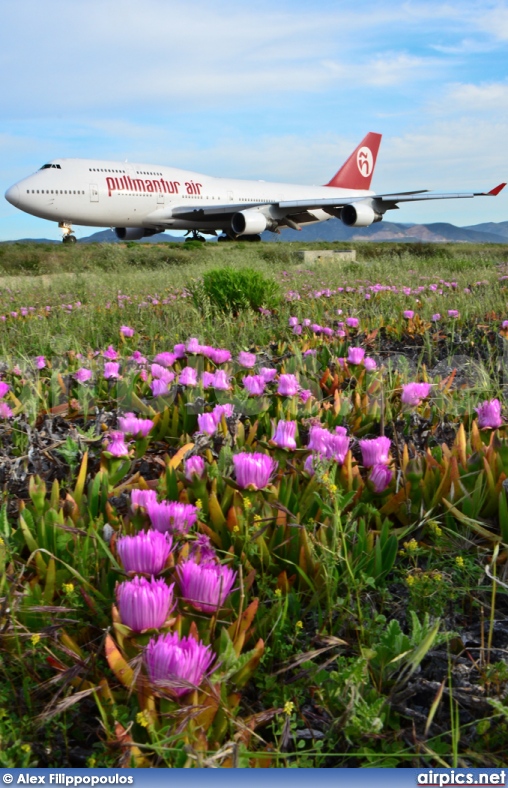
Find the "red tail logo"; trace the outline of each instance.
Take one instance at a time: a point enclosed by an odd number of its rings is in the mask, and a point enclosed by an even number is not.
[[[328,187],[369,190],[374,170],[382,135],[373,132],[369,132],[345,163],[332,179],[326,184]]]

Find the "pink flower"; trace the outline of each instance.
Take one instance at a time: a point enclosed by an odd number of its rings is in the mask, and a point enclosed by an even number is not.
[[[157,502],[157,495],[155,490],[149,489],[145,490],[137,489],[132,489],[131,492],[131,507],[133,512],[135,512],[137,508],[142,507],[146,509],[148,503],[152,503]]]
[[[113,361],[117,359],[118,358],[118,354],[116,350],[114,349],[112,345],[109,345],[106,351],[103,352],[103,356],[104,358],[110,360],[108,361]]]
[[[180,638],[177,632],[165,634],[149,641],[144,657],[149,678],[152,684],[166,684],[179,698],[201,684],[207,671],[214,660],[214,655],[211,651],[211,646],[204,646],[201,641],[196,641],[192,636]]]
[[[458,318],[459,316],[459,311],[457,310],[448,310],[448,316],[451,318]]]
[[[299,322],[298,317],[290,317],[288,321],[288,325],[292,328],[298,325]]]
[[[154,362],[164,366],[164,367],[168,367],[172,366],[177,359],[176,353],[167,352],[162,352],[156,355],[154,359]]]
[[[198,431],[209,435],[213,435],[216,431],[217,427],[217,423],[212,413],[208,412],[207,413],[199,414],[197,418],[198,424]]]
[[[432,315],[432,320],[433,322],[437,322],[441,320],[441,315],[440,313],[436,313]]]
[[[362,363],[365,353],[365,349],[358,347],[349,347],[348,352],[348,356],[347,361],[349,364],[358,365]]]
[[[407,319],[411,319],[414,318],[414,314],[415,314],[413,310],[407,310],[403,312],[403,317]]]
[[[501,402],[497,399],[492,399],[482,403],[475,409],[478,415],[478,425],[480,429],[496,429],[501,426],[503,422],[501,414]]]
[[[233,456],[233,462],[237,484],[243,489],[252,489],[256,490],[261,489],[267,486],[273,474],[279,465],[271,456],[260,453],[249,453],[243,452]]]
[[[121,431],[125,434],[129,434],[138,438],[145,438],[153,427],[153,421],[150,419],[143,419],[136,417],[134,413],[126,413],[124,417],[119,417],[118,420]]]
[[[196,522],[198,509],[194,505],[175,502],[164,501],[160,503],[156,502],[147,502],[146,509],[153,527],[157,530],[164,533],[168,531],[173,533],[177,532],[185,535]]]
[[[165,379],[154,378],[150,385],[151,390],[154,397],[163,396],[168,393],[169,389],[169,382]]]
[[[133,536],[121,536],[116,543],[116,550],[124,568],[125,572],[133,572],[151,575],[158,575],[163,571],[172,548],[172,537],[151,529],[147,532],[142,531]]]
[[[180,564],[176,571],[183,599],[188,602],[196,609],[205,613],[212,614],[222,607],[227,597],[231,593],[237,573],[228,567],[214,563],[197,563],[191,559]]]
[[[266,384],[265,381],[261,375],[251,375],[243,377],[242,381],[245,388],[250,396],[261,396],[264,392]]]
[[[293,450],[296,449],[296,440],[295,442],[296,426],[297,426],[295,421],[287,421],[281,420],[279,421],[272,437],[272,441],[277,447],[289,450]]]
[[[256,363],[256,355],[254,354],[242,351],[238,355],[238,361],[240,365],[246,368],[253,368]]]
[[[225,391],[230,389],[229,378],[225,370],[216,370],[213,378],[212,385],[215,390],[220,390]]]
[[[139,350],[134,350],[130,358],[130,360],[131,360],[140,365],[145,364],[147,361],[146,357],[143,356]]]
[[[504,320],[502,323],[502,329],[508,329],[508,320]]]
[[[216,365],[221,364],[231,360],[232,356],[230,351],[226,349],[212,348],[211,347],[207,355]]]
[[[44,356],[41,355],[36,357],[36,365],[37,369],[42,369],[46,367],[46,361]]]
[[[310,399],[312,395],[312,391],[308,389],[303,389],[305,390],[300,390],[299,394],[299,398],[302,403],[304,404]]]
[[[209,372],[205,370],[202,374],[201,378],[201,382],[204,389],[210,388],[213,384],[214,380],[214,373]]]
[[[125,442],[125,437],[123,432],[118,431],[114,431],[110,433],[110,441],[107,445],[105,450],[115,457],[125,457],[129,455],[129,450]]]
[[[179,344],[175,344],[174,347],[174,352],[175,358],[180,359],[186,356],[186,348],[185,344],[181,343]]]
[[[120,377],[119,371],[120,363],[111,361],[104,364],[104,368],[103,377],[106,379],[116,379]]]
[[[357,318],[351,317],[347,317],[345,322],[348,327],[353,328],[357,328],[359,325],[359,319]]]
[[[401,398],[401,402],[412,407],[420,405],[422,400],[429,396],[432,386],[428,383],[422,383],[412,382],[402,386],[403,391]]]
[[[135,332],[134,329],[128,326],[121,326],[120,331],[121,334],[125,337],[129,338],[133,336]]]
[[[3,398],[7,393],[10,389],[10,388],[9,384],[5,383],[4,381],[0,381],[0,398]]]
[[[369,479],[373,486],[376,493],[382,493],[388,487],[392,480],[393,476],[393,472],[384,464],[377,464],[373,466],[369,475]]]
[[[259,371],[260,377],[267,383],[272,382],[275,378],[277,374],[277,370],[273,368],[262,367]]]
[[[365,357],[363,362],[364,366],[367,371],[372,371],[376,369],[377,368],[377,364],[375,360],[373,358],[367,357],[366,359]]]
[[[199,354],[201,351],[201,346],[197,338],[190,338],[187,343],[186,350],[187,348],[187,352],[195,354]]]
[[[282,396],[289,396],[287,397],[295,396],[298,392],[300,387],[297,378],[292,374],[281,374],[279,378],[278,384],[278,388],[277,393]]]
[[[193,387],[197,385],[197,370],[189,366],[187,366],[182,369],[178,380],[179,384],[184,386]]]
[[[188,458],[185,462],[184,468],[185,470],[185,476],[188,481],[192,481],[196,478],[200,479],[203,477],[205,469],[205,463],[202,457],[196,455]]]
[[[13,414],[13,412],[9,406],[4,402],[0,402],[0,418],[4,419],[11,418],[12,418]]]
[[[75,374],[75,377],[78,382],[83,383],[89,380],[92,376],[92,372],[86,368],[82,367],[83,368],[78,369]]]
[[[388,454],[390,449],[391,444],[390,439],[384,436],[382,436],[375,439],[364,439],[359,441],[359,443],[362,454],[363,463],[365,467],[372,467],[375,465],[382,464],[386,465],[389,464],[389,458]]]
[[[174,585],[168,586],[164,579],[157,580],[152,577],[150,581],[143,577],[136,576],[133,580],[123,582],[116,587],[116,595],[122,623],[137,633],[147,629],[159,629],[166,622],[173,600],[173,591]]]

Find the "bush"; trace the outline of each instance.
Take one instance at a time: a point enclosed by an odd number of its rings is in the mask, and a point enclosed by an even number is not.
[[[240,269],[228,268],[212,269],[204,275],[202,285],[199,291],[194,290],[194,299],[197,306],[202,306],[198,302],[203,298],[209,303],[212,308],[218,311],[235,315],[242,309],[250,308],[257,311],[260,307],[271,308],[276,306],[280,298],[280,290],[278,285],[274,280],[264,277],[259,271],[248,268]]]

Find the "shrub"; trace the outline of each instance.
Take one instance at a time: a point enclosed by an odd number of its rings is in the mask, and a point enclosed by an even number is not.
[[[226,313],[238,314],[240,310],[250,308],[257,311],[261,307],[275,307],[280,299],[280,290],[278,285],[274,280],[264,277],[259,271],[248,268],[240,269],[228,268],[212,269],[204,275],[202,285],[199,289],[195,289],[193,294],[196,306],[200,307],[203,298],[211,305],[212,309]]]

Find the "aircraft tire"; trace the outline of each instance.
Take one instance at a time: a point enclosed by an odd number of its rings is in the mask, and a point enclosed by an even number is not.
[[[68,244],[74,244],[78,241],[74,235],[67,235],[63,237],[62,242]]]

